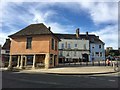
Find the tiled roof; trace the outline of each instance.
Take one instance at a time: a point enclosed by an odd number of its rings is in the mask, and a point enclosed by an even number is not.
[[[104,42],[99,39],[96,35],[92,34],[88,34],[88,36],[85,34],[81,34],[80,33],[79,38],[76,38],[76,34],[64,34],[54,33],[59,39],[81,39],[82,40],[83,39],[90,40],[91,43],[103,43],[104,45]]]
[[[47,34],[45,35],[54,34],[48,29],[50,28],[48,28],[42,23],[38,23],[40,24],[32,24],[17,32],[9,36],[10,37],[20,36],[33,35],[44,35]]]
[[[9,50],[10,50],[10,43],[11,43],[10,39],[6,39],[6,41],[3,46],[2,49]]]

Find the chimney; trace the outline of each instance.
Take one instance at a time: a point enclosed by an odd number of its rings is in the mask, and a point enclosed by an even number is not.
[[[99,36],[96,37],[99,39]]]
[[[76,31],[76,38],[79,38],[79,28],[77,28]]]
[[[6,42],[10,42],[10,39],[6,39]]]
[[[88,36],[88,32],[86,32],[86,36]]]
[[[48,27],[49,30],[51,30],[51,27]]]

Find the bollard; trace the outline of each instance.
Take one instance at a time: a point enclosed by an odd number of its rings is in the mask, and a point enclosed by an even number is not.
[[[106,65],[106,59],[105,61],[105,67]]]
[[[94,66],[94,61],[92,61],[92,65]]]

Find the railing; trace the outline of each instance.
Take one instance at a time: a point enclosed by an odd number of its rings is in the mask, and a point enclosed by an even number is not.
[[[113,64],[111,62],[110,64],[105,61],[107,60],[103,60],[89,61],[84,62],[81,60],[73,60],[71,61],[66,61],[65,63],[65,61],[61,63],[59,63],[59,66],[113,66]]]

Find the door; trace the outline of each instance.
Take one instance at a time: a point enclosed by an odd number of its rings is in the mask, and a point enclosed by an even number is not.
[[[86,53],[82,55],[83,59],[83,62],[88,62],[89,61],[88,54],[87,55]]]

